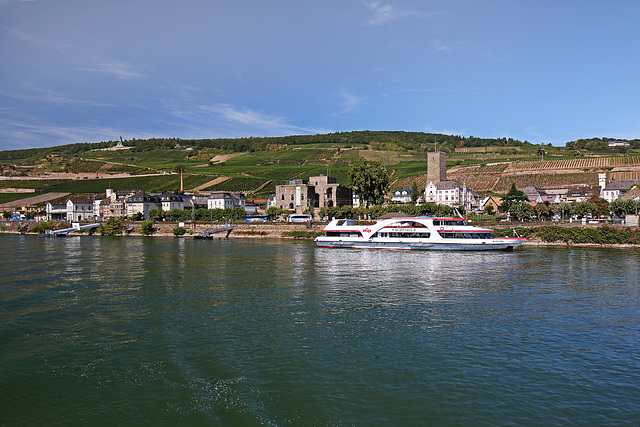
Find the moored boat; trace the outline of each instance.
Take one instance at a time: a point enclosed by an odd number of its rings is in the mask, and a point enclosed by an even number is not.
[[[355,220],[343,219],[334,219],[325,227],[323,236],[319,236],[315,240],[318,247],[335,248],[361,248],[411,250],[513,250],[523,243],[526,239],[521,237],[507,238],[494,238],[492,234],[493,230],[468,225],[464,218],[403,217],[378,220],[374,223],[356,224]]]

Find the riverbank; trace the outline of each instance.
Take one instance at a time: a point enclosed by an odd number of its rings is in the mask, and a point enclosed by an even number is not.
[[[640,248],[640,228],[632,227],[604,225],[594,226],[580,226],[565,224],[564,225],[522,226],[517,227],[498,225],[493,226],[496,235],[512,235],[514,231],[519,235],[528,239],[522,246],[595,247]],[[326,223],[315,222],[310,224],[304,223],[272,222],[261,223],[257,222],[238,222],[231,224],[232,230],[229,234],[225,231],[213,235],[213,239],[313,239],[322,233]],[[175,222],[154,222],[154,232],[150,235],[141,234],[141,222],[126,222],[121,236],[158,237],[175,237],[172,231],[180,225]],[[0,233],[38,235],[35,229],[39,223],[32,221],[1,221],[0,226]],[[221,223],[184,223],[185,233],[179,238],[192,238],[200,233],[221,228]],[[70,232],[69,236],[98,235],[96,229]],[[71,224],[61,223],[55,229],[69,228]]]
[[[255,222],[239,222],[231,224],[232,230],[228,238],[251,238],[255,239],[268,238],[288,238],[292,239],[299,238],[313,238],[321,233],[326,224],[322,223],[314,223],[310,224],[304,223],[272,222],[261,223]],[[19,234],[38,234],[35,229],[39,223],[32,221],[0,221],[0,233]],[[182,238],[190,238],[205,231],[214,230],[221,227],[221,223],[199,223],[185,223],[184,227],[186,231]],[[155,222],[154,227],[154,233],[150,236],[165,237],[174,237],[173,230],[180,225],[176,222]],[[124,229],[122,236],[144,236],[140,231],[142,222],[129,222],[123,224]],[[69,233],[70,236],[97,235],[95,230],[85,230]],[[55,229],[61,229],[71,227],[70,223],[61,223]],[[214,234],[214,238],[226,238],[227,232]]]

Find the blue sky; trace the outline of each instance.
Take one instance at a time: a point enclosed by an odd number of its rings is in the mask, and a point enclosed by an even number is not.
[[[509,138],[559,145],[575,139],[595,137],[640,138],[640,0],[523,1],[279,0],[274,1],[166,0],[0,0],[0,150],[149,137],[203,138],[294,135],[359,130],[398,130]]]

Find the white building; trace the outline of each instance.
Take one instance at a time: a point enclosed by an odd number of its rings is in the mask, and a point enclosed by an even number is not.
[[[136,191],[125,198],[126,215],[130,218],[137,214],[142,214],[143,219],[149,219],[149,212],[153,209],[161,209],[161,203],[159,198],[147,194],[143,191]]]
[[[176,209],[183,210],[185,206],[183,199],[180,195],[169,193],[163,193],[159,195],[160,199],[161,207],[162,211],[170,211]]]
[[[412,188],[407,188],[409,189],[401,189],[397,190],[393,193],[391,201],[395,202],[402,203],[411,203],[412,199]]]
[[[224,209],[229,208],[240,207],[244,208],[246,203],[246,199],[243,193],[237,193],[233,194],[228,192],[212,192],[207,201],[207,205],[208,209]]]
[[[67,215],[67,210],[66,203],[55,203],[47,202],[45,206],[46,218],[48,221],[55,220],[65,220]]]
[[[461,184],[456,181],[441,181],[435,184],[430,180],[425,189],[425,202],[445,205],[453,207],[456,206],[463,206],[467,212],[478,208],[480,199],[477,193],[467,188],[465,184]]]
[[[93,219],[95,215],[94,212],[94,201],[90,199],[86,198],[69,198],[66,203],[66,221],[77,222],[85,220]]]

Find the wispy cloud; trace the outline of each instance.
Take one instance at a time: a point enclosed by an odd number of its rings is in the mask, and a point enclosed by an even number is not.
[[[85,67],[80,67],[76,68],[77,71],[102,73],[114,76],[120,79],[131,79],[144,77],[144,74],[134,71],[134,67],[132,64],[121,62],[101,62]]]
[[[74,97],[69,95],[50,90],[33,87],[29,85],[24,86],[11,91],[4,90],[0,90],[0,94],[9,98],[17,99],[22,101],[44,103],[56,105],[72,105],[95,106],[99,107],[112,106],[112,104],[94,101],[90,99]]]
[[[395,8],[391,5],[384,5],[377,1],[365,3],[371,13],[371,17],[368,21],[369,24],[374,25],[380,25],[385,24],[396,19],[397,17],[397,12]]]
[[[6,27],[3,28],[16,38],[45,48],[51,50],[62,53],[68,51],[72,46],[68,44],[53,41],[45,38],[39,37],[32,33]]]
[[[8,121],[0,125],[0,138],[5,141],[10,141],[10,146],[2,149],[16,149],[31,148],[37,146],[50,146],[61,145],[80,142],[98,142],[105,141],[117,138],[122,132],[121,130],[105,127],[71,126],[69,127],[37,123],[30,123],[26,121],[18,120],[20,121]]]
[[[394,4],[383,3],[379,1],[366,1],[362,3],[367,7],[370,14],[369,18],[367,21],[368,24],[375,26],[387,24],[400,19],[410,17],[420,17],[425,18],[433,13],[426,13],[422,11],[403,9],[397,8]]]
[[[365,99],[361,97],[348,90],[342,90],[338,103],[337,104],[342,108],[331,116],[336,117],[351,113],[357,110],[361,106]]]
[[[291,124],[286,117],[267,114],[249,108],[239,107],[225,103],[210,105],[201,105],[181,107],[173,106],[173,115],[185,121],[179,125],[183,127],[189,126],[194,131],[198,130],[204,134],[222,136],[230,132],[236,135],[240,133],[246,135],[288,135],[294,133],[308,134],[313,133],[323,133],[327,129],[311,129]]]

